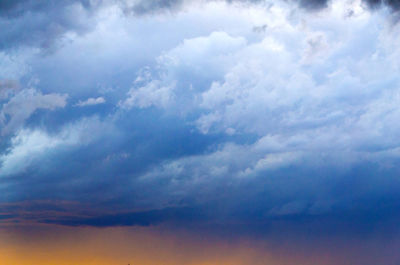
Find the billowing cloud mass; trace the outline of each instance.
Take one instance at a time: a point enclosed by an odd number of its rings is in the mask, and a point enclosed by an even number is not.
[[[303,1],[38,1],[0,1],[0,32],[0,206],[0,224],[28,222],[74,226],[137,226],[164,225],[216,229],[220,226],[249,234],[270,233],[272,222],[285,231],[285,226],[300,230],[303,224],[318,224],[314,233],[365,232],[382,223],[391,228],[398,218],[400,153],[400,75],[400,27],[397,21],[398,1],[363,1],[359,0]]]

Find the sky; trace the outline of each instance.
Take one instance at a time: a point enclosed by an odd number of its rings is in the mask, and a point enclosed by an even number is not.
[[[400,68],[400,2],[396,0],[54,0],[0,0],[0,264],[98,264],[198,264],[263,265],[307,264],[398,265],[400,257],[396,250],[400,245]]]

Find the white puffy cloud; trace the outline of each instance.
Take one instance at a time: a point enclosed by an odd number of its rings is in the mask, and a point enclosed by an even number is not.
[[[120,103],[120,106],[124,108],[130,108],[134,107],[141,108],[145,108],[153,106],[164,107],[168,105],[170,101],[173,96],[173,88],[174,88],[173,84],[165,86],[158,80],[153,80],[143,86],[136,88],[132,88],[128,93],[128,98],[124,101]]]
[[[396,74],[399,66],[399,48],[395,46],[400,40],[394,33],[397,29],[392,27],[385,18],[385,10],[372,13],[359,1],[332,1],[328,10],[312,15],[297,11],[296,16],[279,4],[264,10],[265,16],[274,18],[261,34],[265,36],[258,40],[245,33],[234,36],[225,32],[214,32],[207,36],[186,39],[178,46],[163,54],[158,60],[159,76],[150,79],[145,86],[130,90],[127,101],[139,107],[160,106],[167,110],[177,109],[196,114],[198,118],[192,122],[204,133],[225,132],[229,134],[240,133],[256,134],[260,137],[267,135],[275,135],[279,137],[305,137],[313,135],[309,140],[321,146],[320,139],[327,140],[321,145],[328,149],[335,149],[339,146],[328,139],[336,138],[335,142],[340,142],[342,147],[356,149],[374,142],[386,149],[390,138],[393,144],[397,141],[393,133],[385,135],[389,126],[392,132],[397,127],[388,121],[396,119],[398,112],[396,105],[399,92],[400,80]],[[379,124],[387,129],[377,132]],[[353,10],[352,16],[348,16],[348,10]]]
[[[128,98],[119,104],[126,108],[136,107],[141,108],[156,106],[164,108],[169,107],[175,108],[170,104],[179,105],[183,105],[191,100],[192,94],[195,91],[190,83],[190,77],[194,80],[206,80],[216,76],[224,71],[224,65],[229,65],[231,53],[244,46],[246,42],[244,38],[235,38],[230,36],[224,32],[213,32],[209,37],[200,37],[184,40],[182,44],[160,56],[157,61],[162,68],[160,74],[154,78],[147,68],[140,72],[128,94]],[[182,81],[173,79],[175,77],[182,77],[184,86],[177,87],[177,83]]]
[[[316,172],[320,168],[333,168],[339,172],[348,171],[352,166],[364,163],[384,168],[392,166],[399,157],[400,128],[396,121],[400,119],[400,79],[397,74],[400,64],[399,27],[391,24],[386,20],[387,10],[371,12],[359,1],[331,1],[329,8],[318,13],[305,15],[301,10],[293,13],[278,4],[272,8],[264,10],[265,16],[276,19],[267,23],[262,32],[231,31],[227,32],[216,31],[207,35],[184,40],[180,45],[164,53],[158,60],[158,65],[153,69],[160,74],[149,75],[147,83],[153,86],[132,89],[127,96],[129,100],[135,90],[136,107],[142,108],[158,106],[165,112],[186,113],[185,120],[204,134],[223,134],[242,137],[253,136],[258,140],[248,144],[231,143],[219,145],[214,152],[167,161],[142,176],[143,181],[165,179],[168,183],[163,190],[167,196],[181,198],[193,193],[201,202],[216,193],[219,183],[239,183],[252,179],[273,177],[278,173],[295,168],[299,173],[292,184],[313,193],[314,197],[290,201],[271,210],[271,214],[289,214],[308,208],[319,212],[330,209],[332,201],[340,200],[319,186],[304,187],[300,182],[318,183],[317,176],[304,176],[300,169]],[[166,101],[155,100],[154,92],[171,84]],[[274,195],[284,197],[294,195],[294,188]]]

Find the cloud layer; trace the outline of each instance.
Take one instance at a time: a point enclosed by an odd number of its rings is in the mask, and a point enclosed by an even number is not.
[[[400,68],[399,27],[392,19],[398,7],[397,2],[333,1],[273,1],[122,1],[1,2],[0,21],[8,29],[1,33],[0,68],[0,200],[4,215],[3,223],[31,220],[49,224],[106,226],[177,224],[184,225],[236,225],[263,232],[275,220],[301,223],[303,219],[321,220],[338,228],[361,222],[360,230],[398,218],[397,214],[400,184],[398,180],[399,160],[400,111],[398,107],[400,83],[398,72]],[[383,3],[391,8],[369,8]]]

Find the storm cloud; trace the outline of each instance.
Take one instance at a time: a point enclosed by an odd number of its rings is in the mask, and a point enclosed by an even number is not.
[[[101,0],[94,1],[84,0],[40,1],[27,0],[9,1],[7,0],[0,3],[0,25],[3,30],[0,35],[0,49],[13,49],[19,46],[28,46],[39,47],[47,52],[51,51],[64,42],[70,40],[73,34],[84,34],[94,29],[97,23],[93,16],[100,9],[106,6],[117,5],[124,11],[125,15],[129,15],[140,16],[148,14],[156,14],[162,12],[170,12],[174,13],[194,3],[207,2],[209,1],[178,0],[160,1],[162,0],[141,1]],[[328,8],[330,0],[290,0],[286,2],[293,6],[298,6],[313,11]],[[396,13],[399,9],[400,5],[398,1],[390,0],[363,0],[365,5],[373,9],[384,6],[387,6]],[[257,0],[230,0],[225,2],[233,4],[238,3],[257,4],[261,8],[268,7],[269,3],[265,1]]]
[[[307,227],[320,225],[316,234],[325,231],[345,234],[356,225],[361,235],[383,223],[392,228],[398,217],[400,183],[397,175],[400,167],[399,126],[400,49],[399,27],[389,19],[398,9],[398,2],[346,1],[27,1],[1,1],[0,10],[1,44],[0,59],[0,224],[31,222],[72,226],[145,226],[206,227],[211,230],[226,227],[249,234],[269,234],[276,227],[283,231],[286,225],[300,231]]]

